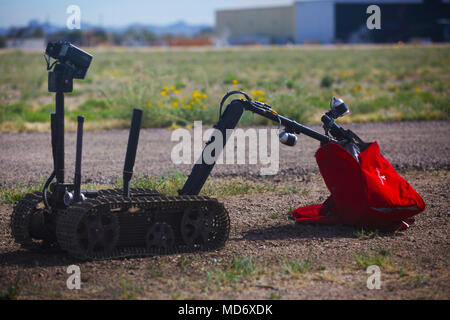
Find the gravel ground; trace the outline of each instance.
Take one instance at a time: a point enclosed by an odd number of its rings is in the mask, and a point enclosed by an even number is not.
[[[341,225],[331,226],[299,225],[290,220],[287,214],[290,208],[311,203],[322,203],[328,193],[319,175],[313,173],[309,182],[299,182],[308,192],[281,194],[267,193],[235,196],[222,199],[230,213],[231,223],[231,234],[225,248],[215,252],[90,262],[80,262],[58,251],[28,252],[16,245],[9,234],[9,215],[12,205],[0,205],[0,293],[17,286],[19,299],[252,299],[450,299],[449,254],[450,250],[448,197],[450,186],[449,171],[417,171],[413,170],[401,173],[422,196],[427,204],[427,210],[416,217],[416,224],[404,232],[358,235],[355,229]],[[381,264],[381,290],[368,290],[366,284],[368,275],[365,268],[358,267],[354,255],[363,255],[368,251],[372,257],[379,248],[388,252],[387,260]],[[251,257],[256,267],[252,274],[238,281],[223,281],[223,271],[232,259],[240,256]],[[82,286],[80,290],[69,290],[66,286],[68,266],[74,264],[80,266]],[[286,273],[285,262],[293,259],[303,263],[309,260],[309,268],[303,273]]]
[[[383,155],[397,168],[448,169],[450,150],[450,122],[445,121],[437,122],[413,122],[353,124],[346,126],[356,132],[365,141],[378,141]],[[52,167],[52,159],[49,133],[1,133],[0,138],[0,184],[41,182],[50,174]],[[109,131],[91,131],[85,133],[83,151],[83,182],[112,183],[118,177],[122,176],[123,164],[128,136],[127,130],[113,130]],[[192,165],[174,165],[170,158],[172,147],[178,142],[170,142],[172,131],[167,129],[146,129],[141,131],[135,170],[136,174],[145,175],[164,174],[173,169],[189,173]],[[317,167],[314,158],[314,153],[318,146],[318,142],[308,137],[300,136],[296,147],[280,146],[280,154],[279,175],[300,174],[306,171],[315,171]],[[256,165],[216,165],[212,173],[213,176],[241,176],[258,175],[260,167]],[[66,171],[68,177],[72,177],[75,157],[75,132],[67,132],[66,137]],[[320,126],[313,126],[317,131],[322,132]]]
[[[383,153],[399,170],[424,199],[427,205],[426,211],[417,216],[416,223],[408,230],[396,233],[360,234],[355,229],[341,225],[333,226],[298,225],[288,218],[288,212],[297,206],[323,202],[328,194],[321,177],[317,172],[313,155],[318,143],[304,137],[297,148],[283,147],[281,151],[281,173],[272,183],[287,187],[295,185],[298,191],[245,194],[221,198],[230,213],[231,221],[230,239],[224,248],[215,252],[93,262],[79,262],[60,252],[28,252],[16,245],[9,234],[9,217],[13,205],[0,204],[0,294],[17,287],[19,299],[100,299],[104,298],[135,299],[334,299],[450,299],[449,254],[450,250],[449,223],[449,122],[407,123],[371,124],[354,124],[349,126],[367,140],[378,139]],[[8,183],[36,181],[49,172],[41,169],[50,161],[48,134],[1,134],[1,182]],[[86,133],[84,172],[95,181],[104,182],[120,174],[123,160],[127,131],[91,132]],[[188,172],[189,168],[170,164],[170,144],[160,142],[170,140],[170,131],[162,129],[143,130],[136,169],[141,174],[164,173],[174,168]],[[355,256],[368,253],[373,257],[379,248],[389,253],[381,263],[381,290],[368,290],[366,285],[367,275],[365,268],[358,267]],[[238,281],[228,281],[221,277],[232,259],[240,256],[252,257],[256,269],[251,274]],[[248,166],[222,166],[214,169],[214,179],[218,181],[240,173],[250,175]],[[80,265],[82,284],[81,290],[68,290],[66,267],[72,264]],[[285,265],[291,258],[304,263],[308,261],[309,268],[303,273],[287,273]],[[309,171],[307,180],[291,173]],[[73,142],[74,133],[68,133],[68,145]],[[67,150],[68,160],[74,157],[71,149]],[[257,166],[250,166],[251,172],[257,172]]]

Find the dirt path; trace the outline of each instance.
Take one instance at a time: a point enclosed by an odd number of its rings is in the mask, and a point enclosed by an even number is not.
[[[412,122],[365,124],[354,124],[347,126],[367,141],[377,140],[385,157],[398,168],[448,169],[450,153],[450,121],[440,121],[438,122]],[[41,182],[50,174],[52,161],[49,133],[30,133],[8,134],[1,133],[0,138],[0,184],[8,184],[22,182]],[[111,182],[122,175],[123,164],[128,136],[127,130],[85,132],[83,151],[83,182]],[[145,129],[141,133],[135,168],[136,173],[142,175],[164,174],[171,170],[179,170],[189,174],[191,165],[174,165],[170,159],[171,148],[177,143],[169,141],[173,131],[166,129]],[[318,146],[318,142],[308,137],[300,136],[298,145],[293,148],[281,145],[280,152],[279,176],[304,172],[317,169],[313,154]],[[213,176],[224,176],[236,175],[240,176],[257,175],[259,171],[259,165],[217,165],[212,172]],[[72,177],[75,157],[75,132],[67,132],[66,137],[66,171],[68,177]],[[318,126],[313,126],[320,132],[324,131]]]

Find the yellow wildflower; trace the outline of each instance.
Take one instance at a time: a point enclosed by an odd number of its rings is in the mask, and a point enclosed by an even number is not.
[[[262,95],[261,96],[265,94],[264,91],[260,90],[255,90],[252,92],[254,96],[258,96]]]
[[[341,76],[344,78],[348,78],[353,76],[354,74],[355,73],[351,70],[348,71],[344,70],[342,71],[341,72]]]
[[[236,80],[232,80],[233,87],[237,87],[238,81]]]
[[[163,90],[163,92],[162,90],[160,94],[164,96],[168,93],[167,92]]]
[[[421,93],[421,89],[419,88],[417,88],[415,89],[418,94],[420,94]]]
[[[172,125],[168,127],[169,130],[176,129],[178,129],[182,127],[179,125],[174,124],[176,123],[172,123]]]
[[[149,101],[147,104],[148,107],[151,107],[152,105],[151,101],[150,103]]]
[[[173,107],[176,108],[178,107],[179,103],[178,101],[174,101],[173,103]]]

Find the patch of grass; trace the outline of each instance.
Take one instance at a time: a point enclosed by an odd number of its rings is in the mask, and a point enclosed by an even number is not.
[[[408,274],[402,266],[401,268],[399,268],[396,272],[399,276],[401,278],[408,276]]]
[[[329,76],[328,77],[327,75],[322,78],[320,83],[320,87],[324,88],[328,88],[332,86],[334,80]]]
[[[244,194],[270,192],[275,190],[276,186],[272,184],[267,183],[263,184],[258,183],[249,181],[242,178],[234,178],[229,180],[218,180],[220,181],[207,180],[204,187],[201,192],[202,195],[217,197],[223,197]]]
[[[282,298],[282,295],[279,293],[275,291],[271,291],[268,295],[267,298],[273,300],[278,300]]]
[[[77,107],[75,110],[71,110],[68,114],[69,119],[73,121],[77,121],[77,115],[83,115],[86,121],[101,121],[113,119],[117,119],[124,118],[120,113],[120,109],[115,108],[111,108],[106,100],[88,99]]]
[[[24,184],[20,183],[15,185],[8,185],[0,188],[0,203],[11,204],[15,204],[28,193],[31,193],[35,191],[41,191],[45,182],[40,183],[32,184]],[[105,185],[94,183],[90,183],[88,184],[83,184],[81,189],[92,190],[97,190],[115,187],[119,185]]]
[[[48,122],[50,118],[50,115],[55,109],[54,105],[50,104],[41,107],[36,110],[26,110],[24,114],[24,120],[28,122]]]
[[[363,228],[352,231],[354,232],[353,233],[353,236],[359,239],[371,239],[379,237],[379,233],[378,230],[373,231],[371,230],[366,230]]]
[[[122,298],[125,299],[131,300],[136,298],[136,294],[137,295],[143,292],[143,287],[139,284],[137,284],[128,278],[126,278],[121,275],[119,283],[120,285]]]
[[[207,271],[207,278],[208,282],[214,282],[219,289],[222,284],[236,283],[257,274],[262,271],[257,265],[255,260],[251,257],[241,256],[233,256],[231,260],[223,267],[215,267]]]
[[[289,184],[291,185],[286,185],[282,188],[281,192],[284,194],[294,194],[299,193],[301,189],[298,185],[294,184]]]
[[[53,288],[46,288],[45,293],[46,296],[51,299],[56,299],[61,298],[62,294],[60,291],[56,290]]]
[[[170,195],[177,195],[179,189],[181,189],[185,182],[187,178],[185,174],[179,171],[173,170],[166,174],[154,176],[138,176],[134,178],[131,184],[133,188],[144,188],[156,190],[163,194]],[[120,180],[116,183],[116,187],[122,187],[122,183]]]
[[[284,184],[280,185],[268,183],[260,183],[246,180],[240,178],[222,179],[208,179],[205,184],[200,194],[202,195],[220,198],[237,195],[245,194],[271,192],[277,192],[286,188]],[[178,191],[182,188],[188,176],[180,171],[172,170],[165,174],[150,176],[137,176],[132,178],[131,185],[132,188],[143,188],[156,190],[166,195],[178,195]],[[21,184],[5,186],[0,189],[0,203],[5,203],[14,204],[19,200],[27,193],[42,189],[44,182],[41,184]],[[82,189],[87,189],[98,190],[112,188],[122,188],[122,179],[118,179],[114,184],[106,184],[90,183],[82,185]]]
[[[26,193],[30,193],[36,190],[40,190],[41,186],[42,185],[17,184],[19,185],[4,187],[0,189],[0,203],[14,204],[18,202],[20,199],[24,197]]]
[[[181,298],[181,293],[177,291],[178,292],[171,293],[171,300],[177,300]]]
[[[18,102],[8,105],[4,104],[0,104],[0,122],[9,121],[18,121],[23,120],[25,115],[27,111],[31,109],[30,105],[28,103],[24,102]]]
[[[257,267],[254,258],[250,257],[242,256],[234,256],[231,260],[230,264],[228,265],[226,270],[227,278],[232,281],[238,281],[251,275],[256,271]]]
[[[256,192],[259,193],[268,192],[272,192],[276,190],[276,186],[273,184],[266,183],[262,185],[258,183],[255,186]]]
[[[271,219],[276,219],[280,218],[280,215],[276,213],[271,213],[270,216]]]
[[[411,282],[414,286],[416,288],[420,287],[424,285],[428,282],[428,279],[422,275],[418,275],[414,277],[412,277]]]
[[[284,261],[283,266],[283,270],[287,273],[291,275],[296,275],[303,274],[313,269],[313,264],[309,256],[304,260],[294,259],[289,259]]]
[[[292,217],[292,211],[296,209],[292,207],[289,207],[285,215],[288,219],[291,219]]]
[[[398,275],[400,281],[405,284],[410,285],[416,288],[420,287],[424,285],[428,282],[428,278],[425,275],[417,273],[417,271],[414,266],[409,263],[405,264],[407,265],[401,266],[391,271],[394,273]]]
[[[143,127],[165,127],[174,124],[183,126],[192,124],[193,120],[202,120],[205,125],[215,124],[217,120],[217,102],[224,93],[233,89],[243,89],[251,94],[255,91],[263,92],[263,98],[281,114],[292,118],[299,122],[320,122],[319,115],[328,108],[329,99],[334,95],[342,97],[351,108],[351,114],[346,118],[355,121],[381,121],[445,119],[450,115],[448,86],[450,70],[448,59],[450,48],[446,46],[406,46],[400,50],[390,46],[381,48],[351,47],[327,49],[319,47],[305,51],[301,48],[262,47],[258,49],[241,48],[234,50],[177,50],[161,52],[157,50],[130,51],[124,53],[122,49],[99,50],[92,48],[87,49],[96,57],[85,80],[77,80],[74,92],[66,95],[74,100],[68,103],[67,117],[74,120],[77,114],[84,114],[87,120],[99,122],[116,120],[115,125],[120,128],[126,120],[128,124],[133,107],[144,109]],[[0,131],[30,127],[22,124],[32,122],[49,122],[48,111],[43,110],[52,94],[48,93],[46,88],[47,74],[43,65],[41,54],[13,51],[0,54],[0,67],[2,74],[0,81]],[[267,124],[268,120],[245,113],[241,123],[246,125]]]
[[[159,266],[153,265],[155,264],[150,264],[148,267],[149,276],[152,278],[158,278],[163,276],[164,274],[164,273]]]
[[[224,196],[231,196],[241,194],[247,194],[255,190],[254,184],[243,179],[234,179],[231,181],[227,181],[219,184],[209,183],[205,184],[205,189],[201,192],[207,195],[216,195],[218,194]]]
[[[0,291],[0,300],[17,300],[20,293],[19,282],[20,278],[20,274],[18,274],[13,282],[9,282],[7,287],[5,291]]]
[[[387,267],[390,263],[390,251],[391,250],[379,247],[371,250],[367,250],[360,254],[354,253],[354,258],[358,267],[358,268],[365,269],[371,265],[375,265],[379,267]]]
[[[306,188],[302,188],[300,185],[293,183],[295,184],[287,184],[282,187],[280,191],[283,194],[300,194],[305,196],[309,195],[310,192],[311,191]]]
[[[193,258],[185,255],[182,255],[180,259],[177,264],[181,269],[183,269],[187,266],[191,265],[192,261],[193,263]]]

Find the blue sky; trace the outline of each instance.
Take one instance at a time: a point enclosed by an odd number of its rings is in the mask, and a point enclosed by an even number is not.
[[[122,26],[134,23],[141,23],[159,25],[165,25],[182,20],[191,24],[203,24],[214,25],[215,19],[215,10],[222,8],[237,7],[251,7],[257,5],[272,5],[291,2],[287,0],[163,0],[68,0],[0,0],[0,27],[19,26],[26,25],[31,19],[36,19],[42,22],[46,21],[63,26],[68,16],[66,12],[67,7],[72,4],[80,6],[81,12],[81,23],[86,22],[93,24],[107,26]]]

